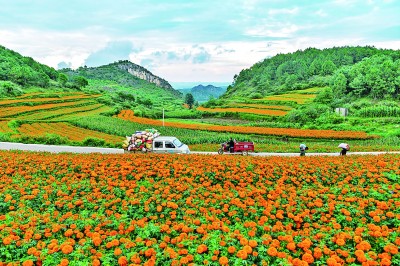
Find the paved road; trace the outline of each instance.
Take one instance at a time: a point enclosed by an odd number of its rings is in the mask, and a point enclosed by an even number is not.
[[[104,148],[91,147],[69,146],[54,145],[32,144],[13,143],[9,142],[0,142],[0,150],[13,150],[36,151],[40,151],[56,153],[61,153],[65,152],[70,153],[98,153],[109,154],[124,153],[124,149]]]
[[[300,155],[300,153],[273,153],[261,152],[259,153],[250,153],[247,155],[252,156],[279,156],[296,157]],[[380,151],[378,152],[347,152],[347,155],[375,155],[391,153],[400,154],[400,150],[399,152],[390,152]],[[338,153],[306,153],[306,156],[340,156],[340,151],[336,152]],[[205,154],[217,154],[217,152],[192,152],[190,153]],[[237,155],[239,154],[234,154],[224,153],[224,155]]]
[[[92,153],[115,154],[120,154],[124,153],[124,149],[108,148],[89,147],[73,146],[49,145],[37,144],[28,144],[5,142],[0,142],[0,150],[12,150],[35,151],[39,151],[57,153]],[[264,152],[260,153],[249,153],[249,156],[299,156],[299,153],[267,153]],[[348,152],[347,155],[364,155],[368,154],[375,155],[389,153],[395,153],[399,154],[400,152],[386,152],[382,151],[380,152]],[[339,156],[339,151],[336,153],[307,153],[306,156]],[[192,154],[207,154],[216,155],[218,152],[199,152],[193,151]],[[230,156],[234,154],[225,153]]]

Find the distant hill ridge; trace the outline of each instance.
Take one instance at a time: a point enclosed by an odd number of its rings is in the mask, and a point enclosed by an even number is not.
[[[190,89],[180,89],[179,91],[183,92],[184,93],[191,93],[196,101],[201,102],[199,103],[207,101],[212,97],[217,98],[221,95],[226,91],[226,88],[222,87],[217,87],[210,84],[205,86],[201,84],[196,86],[195,86]]]

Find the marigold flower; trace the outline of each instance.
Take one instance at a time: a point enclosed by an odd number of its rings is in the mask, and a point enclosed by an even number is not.
[[[122,254],[122,250],[120,248],[116,248],[114,251],[114,255],[117,256],[121,255]]]
[[[31,260],[27,260],[23,262],[22,265],[23,266],[33,266],[34,264],[35,263]]]
[[[277,249],[276,248],[271,246],[271,247],[268,248],[267,253],[268,255],[272,256],[276,256],[277,254]]]
[[[69,254],[73,252],[73,247],[71,245],[67,244],[63,246],[61,250],[63,252],[61,253],[68,254]]]
[[[314,258],[311,254],[307,253],[305,253],[304,255],[303,253],[302,260],[303,260],[310,264],[314,262]]]
[[[253,248],[257,247],[258,244],[256,240],[250,240],[248,244],[249,244],[249,246]]]
[[[296,248],[296,244],[293,242],[289,242],[286,247],[287,247],[288,250],[294,251]]]
[[[343,238],[339,238],[336,240],[336,244],[340,246],[344,246],[345,244],[345,240]]]
[[[126,257],[125,256],[121,256],[120,258],[119,256],[118,263],[120,266],[124,266],[128,265],[128,261]]]
[[[11,237],[6,237],[4,238],[3,239],[3,243],[4,245],[8,245],[12,243],[12,241],[13,241]]]
[[[65,266],[69,265],[69,260],[65,258],[63,259],[62,259],[59,265],[61,266]]]
[[[239,250],[236,255],[237,257],[243,259],[243,260],[247,259],[248,255],[248,253],[244,250]]]
[[[227,257],[225,256],[223,256],[218,259],[220,260],[218,260],[220,265],[228,265],[229,261]]]
[[[232,254],[235,253],[236,249],[234,246],[230,246],[229,248],[228,246],[228,253]]]
[[[200,254],[205,253],[208,249],[208,247],[204,244],[200,244],[202,245],[199,245],[197,249],[197,253]]]

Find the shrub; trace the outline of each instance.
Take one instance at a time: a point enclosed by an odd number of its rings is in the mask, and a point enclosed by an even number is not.
[[[85,138],[82,142],[83,146],[99,147],[103,147],[107,146],[106,142],[105,140],[91,137],[87,137],[89,138]]]
[[[0,81],[0,97],[3,96],[7,97],[14,96],[18,96],[22,94],[23,94],[23,92],[19,85],[16,84],[10,81]]]
[[[54,145],[69,144],[70,142],[68,138],[61,136],[60,136],[56,134],[46,134],[44,138],[43,136],[43,141],[41,141],[39,142],[45,144]]]
[[[251,99],[259,99],[263,98],[263,95],[261,93],[257,92],[256,93],[252,93],[250,96]]]
[[[325,105],[319,104],[312,104],[310,105],[304,105],[297,109],[295,109],[289,112],[286,116],[287,121],[290,122],[300,123],[304,125],[305,124],[312,122],[319,117],[324,114],[330,113],[331,111],[329,107]]]

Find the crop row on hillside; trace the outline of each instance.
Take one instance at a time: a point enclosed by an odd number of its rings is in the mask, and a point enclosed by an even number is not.
[[[164,125],[166,126],[179,128],[194,129],[221,132],[228,132],[246,134],[254,134],[276,136],[282,136],[306,138],[335,139],[368,139],[374,137],[368,135],[364,132],[348,131],[320,130],[293,129],[289,128],[275,128],[253,127],[220,126],[214,125],[190,124],[186,124],[174,122],[165,122]],[[163,121],[139,117],[134,116],[133,112],[129,110],[126,110],[116,117],[130,121],[150,126],[163,126]]]
[[[209,108],[201,107],[201,106],[196,109],[203,112],[216,112],[221,113],[225,112],[234,113],[246,113],[262,115],[273,116],[283,116],[287,114],[287,111],[271,109],[267,109],[249,108],[236,108],[232,107],[222,108]]]
[[[71,108],[69,107],[78,106],[84,106],[92,104],[94,104],[94,102],[86,100],[77,100],[79,101],[55,103],[37,105],[35,106],[20,106],[2,107],[0,108],[1,112],[0,117],[5,118],[10,117],[14,117],[18,116],[19,117],[24,116],[27,114],[31,114],[37,112],[53,112],[61,108],[66,108],[67,111]]]
[[[304,104],[312,101],[316,96],[316,94],[300,94],[291,93],[287,94],[283,94],[279,95],[268,96],[259,100],[276,101],[285,102],[283,101],[288,101],[295,102],[298,104]],[[258,99],[255,99],[256,102]]]
[[[71,114],[75,114],[80,113],[84,114],[87,112],[95,111],[100,109],[104,107],[104,105],[102,104],[91,102],[87,102],[78,105],[74,105],[66,108],[58,107],[53,110],[49,110],[46,112],[43,111],[34,113],[26,114],[19,115],[17,118],[21,120],[49,120]],[[98,113],[102,113],[100,112],[98,111]]]
[[[252,107],[250,108],[264,109],[281,110],[285,111],[289,111],[293,109],[292,107],[283,105],[270,105],[254,103],[229,103],[228,106],[230,107],[243,108]]]
[[[145,265],[185,265],[191,263],[198,265],[355,265],[400,265],[400,225],[400,170],[400,157],[396,155],[353,157],[262,158],[221,156],[217,160],[209,156],[190,155],[186,156],[162,155],[111,155],[91,154],[87,155],[9,152],[0,151],[0,243],[0,261],[4,263],[56,265],[78,264],[95,265]]]
[[[28,104],[37,105],[45,103],[59,103],[62,101],[73,101],[87,99],[92,99],[100,97],[102,95],[90,95],[82,93],[59,93],[57,98],[56,95],[50,94],[52,95],[45,94],[39,93],[41,94],[37,94],[36,93],[34,98],[29,97],[30,94],[25,94],[16,98],[17,99],[12,99],[0,100],[0,106],[19,105],[26,105]]]
[[[8,123],[10,121],[0,121],[0,133],[9,133],[13,132],[12,129],[9,128]]]

